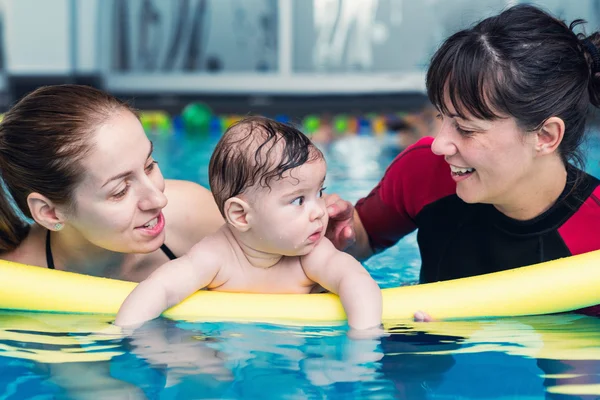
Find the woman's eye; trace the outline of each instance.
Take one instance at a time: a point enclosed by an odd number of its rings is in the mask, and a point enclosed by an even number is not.
[[[149,165],[145,167],[146,174],[147,173],[149,173],[153,171],[156,164],[157,166],[158,162],[156,161],[152,161]]]
[[[474,131],[466,130],[457,125],[455,125],[456,130],[462,135],[465,136],[471,136],[475,133]]]
[[[123,198],[126,195],[129,188],[129,184],[127,184],[124,189],[113,195],[114,198],[119,199]]]
[[[290,203],[293,205],[302,206],[304,203],[304,196],[301,196],[295,199]]]

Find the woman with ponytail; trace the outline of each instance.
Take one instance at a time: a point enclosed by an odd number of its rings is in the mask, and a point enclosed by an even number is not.
[[[330,224],[332,242],[362,259],[390,247],[407,234],[418,229],[417,238],[422,260],[420,279],[422,283],[440,281],[510,269],[600,249],[600,181],[584,172],[583,142],[590,105],[600,107],[600,37],[598,33],[587,36],[577,32],[584,21],[577,20],[569,25],[536,7],[529,5],[517,5],[449,37],[434,54],[427,73],[427,94],[439,113],[441,127],[434,138],[425,138],[407,149],[392,162],[379,184],[354,207],[339,198],[331,199]],[[584,311],[599,315],[599,306]],[[435,317],[420,313],[416,319]]]
[[[127,104],[104,92],[90,87],[74,85],[41,87],[25,97],[6,113],[0,127],[0,258],[42,267],[134,281],[143,280],[158,266],[186,251],[203,237],[219,228],[223,221],[209,191],[192,182],[164,180],[152,153],[153,148],[132,108]]]

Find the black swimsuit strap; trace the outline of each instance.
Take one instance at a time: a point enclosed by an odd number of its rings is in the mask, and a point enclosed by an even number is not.
[[[51,250],[51,244],[50,235],[51,231],[47,230],[46,240],[46,244],[45,248],[46,252],[46,257],[47,265],[48,269],[55,269],[53,258]]]
[[[50,230],[48,230],[46,237],[46,244],[45,248],[47,265],[48,269],[55,269],[55,267],[52,253],[51,248]],[[166,244],[162,244],[160,248],[169,259],[173,260],[177,258],[172,251],[168,248]]]
[[[168,248],[166,244],[162,244],[160,248],[170,260],[174,260],[177,259],[177,258],[172,251]]]

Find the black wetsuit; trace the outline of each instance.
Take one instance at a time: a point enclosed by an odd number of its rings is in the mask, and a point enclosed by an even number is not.
[[[425,283],[472,276],[510,269],[600,249],[600,180],[572,166],[568,167],[567,184],[559,199],[549,210],[528,222],[511,219],[489,204],[467,204],[456,195],[456,184],[451,176],[450,168],[442,156],[435,155],[431,150],[432,138],[424,138],[400,154],[391,164],[380,182],[369,195],[357,202],[356,209],[365,228],[374,251],[380,251],[394,244],[405,235],[418,228],[417,238],[422,260],[420,282]],[[600,314],[599,305],[589,312],[595,315]]]

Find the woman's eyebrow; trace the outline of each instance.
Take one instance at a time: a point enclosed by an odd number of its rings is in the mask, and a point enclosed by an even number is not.
[[[133,171],[126,171],[115,175],[110,178],[101,186],[102,188],[111,182],[115,180],[121,179],[128,176],[133,174]],[[148,154],[147,158],[150,158],[153,152],[153,147],[154,149],[153,143],[154,142],[150,141],[150,150]]]

